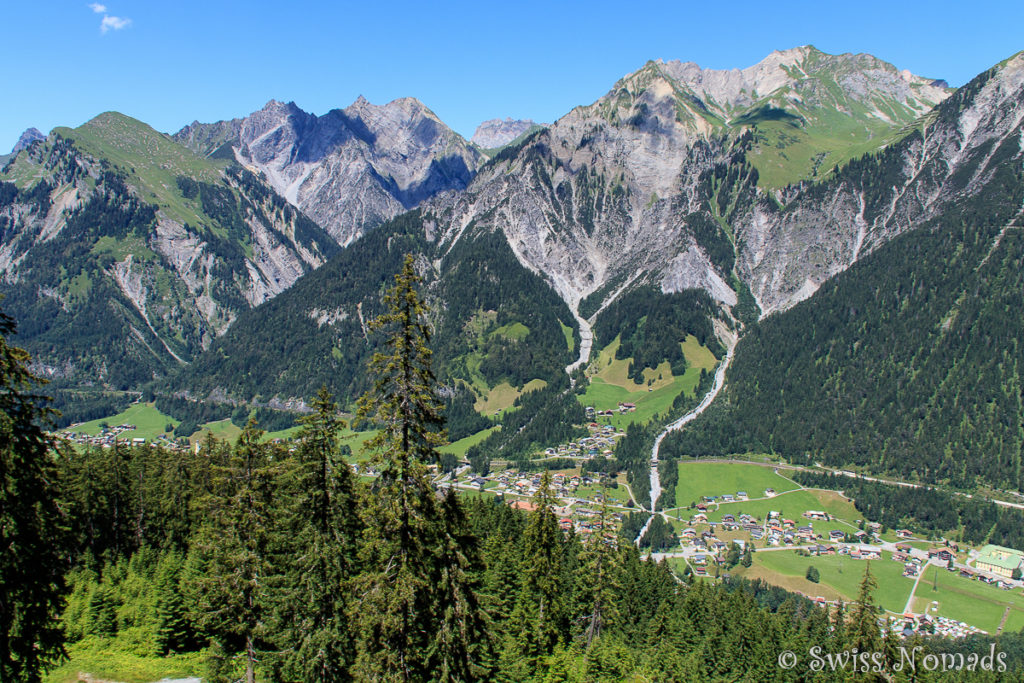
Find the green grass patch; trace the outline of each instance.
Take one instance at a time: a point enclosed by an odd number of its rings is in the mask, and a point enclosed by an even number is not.
[[[579,498],[587,498],[593,500],[595,496],[603,492],[609,503],[618,504],[624,504],[629,498],[629,494],[626,488],[620,485],[615,488],[595,486],[581,486],[576,489],[575,496]]]
[[[811,557],[802,556],[791,550],[765,551],[753,553],[754,565],[764,569],[763,573],[754,572],[767,581],[814,596],[830,597],[817,590],[819,585],[830,588],[847,601],[856,600],[867,562],[842,555]],[[874,593],[875,602],[890,612],[903,614],[914,580],[903,576],[904,564],[891,560],[891,553],[883,552],[882,559],[870,562],[870,569],[877,582],[878,586]],[[808,566],[814,566],[820,572],[820,584],[815,584],[805,579],[805,574]]]
[[[701,370],[710,370],[716,366],[717,359],[691,335],[682,344],[687,363],[687,369],[681,377],[675,377],[666,361],[654,369],[646,368],[643,373],[644,383],[637,383],[627,376],[630,359],[614,359],[620,343],[618,337],[600,352],[597,359],[590,365],[591,379],[586,392],[577,398],[584,406],[591,406],[598,410],[617,410],[619,403],[634,403],[637,410],[602,419],[618,428],[624,429],[632,422],[645,424],[669,411],[675,399],[682,393],[693,394],[699,382]]]
[[[679,481],[676,491],[676,506],[683,507],[700,501],[705,496],[735,495],[739,491],[745,491],[750,499],[764,497],[766,489],[772,488],[778,493],[799,489],[799,485],[774,472],[772,468],[740,463],[720,463],[680,462],[679,467]]]
[[[223,440],[234,442],[242,432],[241,428],[236,425],[229,419],[225,419],[204,424],[200,429],[189,438],[192,444],[206,440],[208,434],[213,436],[216,440]]]
[[[852,103],[853,114],[827,108],[811,110],[799,126],[788,120],[757,120],[758,140],[747,159],[758,169],[760,187],[778,189],[803,179],[821,180],[827,178],[835,168],[850,160],[878,150],[906,134],[910,129],[897,122],[895,126],[867,115],[867,108],[857,103]],[[898,112],[881,104],[880,109],[903,119],[902,123],[908,123],[918,117],[909,110]]]
[[[1008,606],[1010,611],[1003,631],[1020,630],[1024,625],[1024,597],[1019,589],[1006,591],[975,579],[970,579],[960,576],[958,572],[950,572],[943,568],[930,565],[925,571],[915,593],[914,610],[965,622],[994,635]],[[933,600],[939,602],[937,610],[931,609]]]
[[[519,322],[514,322],[497,328],[492,332],[492,336],[498,336],[514,340],[522,340],[531,332],[527,326]]]
[[[165,425],[170,424],[176,427],[179,421],[158,411],[153,403],[136,403],[131,405],[123,412],[113,416],[71,426],[64,431],[94,436],[99,435],[102,431],[101,423],[113,427],[123,424],[133,424],[137,428],[122,433],[119,438],[141,438],[152,439],[165,434]]]
[[[480,397],[474,405],[475,409],[482,414],[489,416],[501,412],[510,408],[518,397],[524,393],[545,387],[546,381],[539,379],[532,379],[521,388],[515,388],[505,380],[486,392],[484,396]]]
[[[717,510],[708,510],[709,521],[720,521],[723,514],[730,513],[737,516],[742,513],[751,514],[763,520],[770,510],[779,511],[783,517],[795,520],[803,520],[802,513],[807,510],[821,510],[840,520],[845,520],[847,524],[835,522],[829,523],[819,521],[812,524],[816,534],[835,528],[851,532],[858,530],[851,525],[854,520],[862,518],[852,503],[837,492],[801,489],[777,495],[768,499],[721,504]]]
[[[170,655],[162,657],[152,656],[142,656],[120,650],[113,641],[95,638],[89,638],[67,647],[69,659],[45,675],[43,679],[46,683],[72,683],[82,680],[79,675],[87,673],[97,679],[122,683],[150,683],[168,678],[200,677],[206,675],[205,652]]]
[[[566,325],[559,320],[559,324],[564,336],[565,336],[568,350],[571,354],[575,349],[574,329],[570,326]]]
[[[469,448],[479,444],[491,434],[501,429],[501,425],[496,425],[446,445],[439,449],[441,453],[450,453],[459,457],[464,457]]]
[[[340,439],[340,444],[349,446],[352,452],[352,460],[356,462],[363,462],[368,461],[372,454],[366,446],[367,442],[376,436],[379,430],[370,430],[357,432],[347,429],[342,432]]]
[[[157,204],[171,217],[181,222],[188,222],[194,225],[210,223],[196,203],[182,197],[175,178],[181,175],[212,183],[218,182],[226,161],[203,158],[142,122],[116,112],[106,112],[75,129],[59,128],[55,132],[74,141],[83,151],[108,160],[132,176],[130,182],[139,184],[143,200]]]

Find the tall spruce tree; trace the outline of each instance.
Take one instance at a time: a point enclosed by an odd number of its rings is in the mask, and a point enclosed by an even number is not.
[[[857,598],[850,613],[850,621],[846,635],[847,639],[847,649],[864,653],[877,653],[883,651],[883,641],[881,631],[879,627],[879,618],[873,596],[877,583],[870,571],[870,562],[867,562]],[[882,681],[888,678],[877,672],[866,672],[857,677],[857,681]]]
[[[430,331],[427,319],[428,309],[416,290],[419,281],[412,256],[407,256],[393,286],[384,296],[385,313],[369,323],[370,329],[386,333],[385,351],[374,354],[369,365],[374,387],[358,401],[358,420],[372,422],[380,431],[367,443],[372,452],[371,464],[378,472],[364,507],[366,529],[360,557],[364,569],[355,583],[353,610],[357,627],[355,677],[364,680],[396,681],[471,680],[480,630],[471,624],[478,623],[475,585],[465,568],[464,559],[477,542],[461,530],[453,512],[443,514],[425,465],[439,460],[437,448],[444,442],[442,404],[436,393],[436,381],[431,368]],[[466,627],[451,628],[455,614]],[[457,566],[441,568],[442,563],[454,561]]]
[[[585,542],[583,560],[587,579],[586,584],[587,615],[584,636],[587,647],[600,636],[603,630],[615,620],[615,596],[620,588],[618,572],[618,556],[614,547],[616,536],[611,525],[611,516],[607,503],[605,491],[601,488],[601,502],[595,528]]]
[[[33,385],[41,382],[28,371],[29,356],[24,350],[8,345],[6,338],[15,331],[14,321],[0,311],[0,681],[37,681],[48,666],[63,657],[63,632],[57,619],[65,589],[62,556],[64,521],[57,505],[57,469],[51,453],[52,442],[41,426],[49,414],[44,398],[32,392]]]
[[[354,660],[349,613],[350,583],[357,571],[358,542],[362,532],[354,477],[339,445],[339,432],[346,424],[338,415],[338,407],[326,387],[322,387],[312,405],[314,412],[302,420],[297,459],[285,485],[291,491],[290,514],[291,533],[282,547],[289,559],[283,600],[279,610],[278,628],[285,674],[297,680],[323,683],[345,679]]]
[[[263,433],[251,419],[234,446],[207,444],[212,462],[210,492],[203,502],[206,520],[193,542],[194,561],[198,569],[189,576],[197,621],[226,655],[241,653],[245,662],[247,683],[254,683],[257,667],[268,636],[266,631],[272,598],[269,593],[274,570],[271,558],[274,466],[270,454],[271,447],[260,443]]]
[[[534,675],[546,657],[550,656],[558,645],[566,641],[568,613],[566,589],[562,582],[563,539],[554,510],[556,499],[551,488],[551,475],[546,470],[541,477],[541,483],[533,500],[534,508],[530,513],[522,539],[523,550],[521,587],[511,621],[512,625],[502,655],[507,667],[518,672],[520,676]]]

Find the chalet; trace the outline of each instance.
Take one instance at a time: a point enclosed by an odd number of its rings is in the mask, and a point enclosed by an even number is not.
[[[766,488],[765,491],[765,496],[770,497],[774,496],[776,493],[774,489],[775,488]]]
[[[928,556],[929,560],[936,560],[940,562],[947,563],[951,560],[955,560],[955,555],[947,549],[943,548],[939,549],[933,549],[928,551]]]
[[[701,566],[696,566],[694,569],[694,573],[699,576],[706,576],[707,573],[705,567]]]
[[[734,502],[735,498],[733,495],[729,494],[723,494],[721,497],[723,502]]]
[[[905,539],[911,538],[913,534],[910,530],[904,529],[898,529],[895,533],[898,538]]]
[[[734,522],[735,520],[735,516],[731,514],[724,514],[722,518],[723,523],[724,522]]]
[[[829,538],[833,540],[838,541],[842,540],[845,536],[844,532],[840,530],[833,530],[829,532]]]
[[[700,513],[695,514],[693,518],[695,523],[706,523],[708,520],[707,515],[702,512],[698,512]]]
[[[705,554],[699,553],[693,556],[693,564],[700,566],[707,564],[707,557]]]
[[[828,514],[822,511],[808,510],[803,513],[803,516],[809,519],[813,520],[828,521],[830,518]]]
[[[908,559],[908,555],[902,552],[897,551],[893,553],[892,557],[893,561],[904,562]]]
[[[881,554],[878,550],[869,546],[856,546],[850,550],[850,557],[853,559],[872,560],[881,558]]]
[[[618,403],[619,413],[623,413],[635,411],[636,407],[635,403],[623,402]]]
[[[743,491],[739,491],[736,495],[737,499],[742,500],[747,500],[748,496],[747,492]]]

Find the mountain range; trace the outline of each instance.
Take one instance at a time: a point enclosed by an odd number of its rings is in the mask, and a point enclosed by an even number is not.
[[[780,439],[758,426],[758,438],[736,439],[723,410],[752,424],[755,400],[792,408],[784,416],[790,432],[810,423],[818,390],[791,395],[794,379],[769,372],[781,339],[800,349],[813,387],[835,387],[850,370],[822,362],[844,347],[846,360],[870,375],[884,362],[878,341],[923,349],[900,315],[879,318],[872,300],[932,309],[913,298],[930,289],[950,299],[949,322],[973,331],[986,314],[966,305],[989,281],[943,280],[939,273],[971,242],[977,272],[1015,243],[1003,227],[1020,224],[1014,183],[1024,146],[1024,56],[1018,53],[957,90],[866,55],[829,55],[808,46],[773,53],[752,68],[719,71],[679,62],[651,61],[613,85],[607,94],[545,126],[508,120],[486,122],[467,143],[414,98],[375,107],[363,99],[319,117],[276,101],[242,119],[187,126],[171,137],[118,114],[106,113],[77,129],[57,129],[4,163],[0,196],[0,265],[5,308],[21,322],[18,341],[32,352],[40,372],[70,388],[149,390],[188,401],[259,405],[307,398],[325,381],[347,402],[363,388],[362,364],[377,342],[364,323],[380,308],[380,293],[406,252],[414,253],[433,312],[440,373],[452,396],[466,395],[480,413],[499,386],[534,401],[538,422],[571,413],[563,399],[595,375],[596,350],[633,364],[630,377],[686,370],[675,343],[691,336],[717,357],[741,336],[723,407],[693,433],[713,434],[721,448],[827,452],[831,463],[865,462],[837,439]],[[901,256],[936,233],[948,241],[928,253],[927,270],[900,269]],[[899,364],[893,382],[920,375],[920,353]],[[903,471],[912,426],[910,432],[882,469]],[[857,299],[858,286],[873,288],[872,298],[843,318],[843,301]],[[1020,443],[1002,436],[999,458],[1020,458]],[[988,369],[1008,393],[1018,391],[1008,371]],[[816,320],[814,343],[802,338],[798,321]],[[923,393],[944,406],[945,379]],[[1007,467],[999,481],[1018,482],[1019,466]],[[858,406],[877,416],[886,405],[863,400]],[[969,467],[959,480],[985,474]],[[931,419],[952,420],[947,407]],[[859,328],[851,319],[876,315]]]

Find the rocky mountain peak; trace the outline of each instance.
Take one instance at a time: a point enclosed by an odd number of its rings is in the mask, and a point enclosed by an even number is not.
[[[350,106],[318,116],[304,111],[293,102],[269,101],[262,109],[236,121],[190,125],[174,137],[202,154],[220,154],[229,147],[237,161],[263,175],[280,194],[323,226],[341,244],[347,244],[378,224],[414,206],[437,193],[465,187],[485,158],[443,123],[429,108],[412,96],[376,106],[361,95]]]
[[[531,119],[514,119],[507,117],[503,119],[493,119],[482,122],[476,129],[472,137],[471,142],[485,149],[495,149],[506,145],[538,125]]]
[[[31,127],[23,132],[14,146],[11,151],[12,155],[28,147],[34,142],[40,140],[44,140],[46,136],[40,131],[33,127]]]

